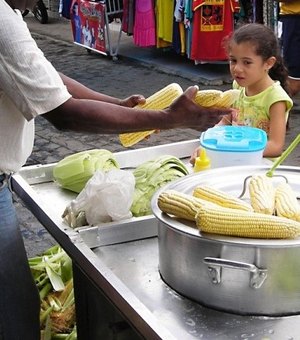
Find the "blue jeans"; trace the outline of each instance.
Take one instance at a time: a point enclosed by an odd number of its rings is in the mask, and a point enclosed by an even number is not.
[[[14,205],[13,206],[12,194],[8,184],[9,180],[4,175],[0,175],[0,340],[36,340],[40,339],[39,321],[40,301],[37,289],[30,270],[22,236],[20,232]]]

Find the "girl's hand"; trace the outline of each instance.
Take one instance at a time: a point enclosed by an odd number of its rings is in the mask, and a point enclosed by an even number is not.
[[[194,166],[196,158],[200,155],[200,147],[199,147],[195,149],[192,154],[189,161],[191,165],[192,164]]]
[[[139,104],[144,104],[146,100],[144,96],[140,95],[131,95],[131,96],[122,100],[120,100],[120,106],[130,107],[134,107]]]

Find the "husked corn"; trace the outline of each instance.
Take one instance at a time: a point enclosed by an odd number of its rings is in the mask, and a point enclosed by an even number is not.
[[[224,92],[217,90],[212,89],[210,90],[202,90],[198,91],[195,97],[195,102],[199,105],[205,107],[230,107],[234,102],[238,98],[240,91],[236,89],[231,89]],[[174,100],[184,92],[178,83],[172,83],[167,86],[146,99],[146,103],[135,106],[142,109],[164,109],[171,105]],[[124,133],[119,135],[120,143],[125,147],[133,146],[134,145],[148,136],[155,132],[155,130],[144,131],[131,133]]]
[[[223,108],[231,107],[234,102],[238,99],[240,94],[240,90],[236,89],[231,89],[222,93],[222,95],[220,99],[216,104],[216,107],[225,107]]]
[[[206,185],[202,185],[195,188],[193,192],[193,196],[206,200],[224,207],[243,210],[248,211],[253,211],[253,210],[252,206],[248,203],[234,196]]]
[[[300,206],[299,204],[295,193],[291,187],[288,183],[282,183],[276,188],[275,195],[275,208],[277,216],[280,216],[288,218],[296,221],[300,221]]]
[[[235,89],[231,89],[224,92],[223,92],[219,90],[199,90],[196,95],[195,100],[196,103],[201,106],[206,107],[229,107],[238,99],[240,92],[240,90]]]
[[[255,238],[277,239],[294,238],[300,236],[300,223],[286,218],[252,212],[233,209],[210,205],[204,205],[199,207],[196,216],[196,224],[199,229],[204,232],[223,235],[240,237]]]
[[[133,133],[127,133],[121,134],[119,135],[119,139],[121,143],[124,147],[128,147],[132,146],[136,144],[150,135],[156,131],[154,130],[148,130],[146,131],[139,132]]]
[[[189,195],[173,190],[168,190],[161,193],[158,197],[158,207],[165,213],[173,215],[177,217],[182,218],[193,221],[195,221],[195,217],[197,212],[199,208],[206,204],[212,204],[205,201],[192,196],[193,195]]]
[[[178,83],[172,83],[167,86],[154,94],[147,98],[145,103],[137,105],[135,108],[146,109],[154,109],[158,110],[160,109],[164,109],[171,105],[174,100],[184,92]],[[144,131],[131,133],[124,133],[119,135],[120,143],[125,147],[132,146],[145,138],[151,134],[155,132],[155,130]]]
[[[219,90],[199,90],[196,95],[195,100],[196,104],[197,104],[200,106],[207,107],[211,107],[213,106],[221,99],[222,95],[223,92]]]
[[[264,175],[257,175],[251,177],[249,184],[249,188],[250,198],[251,204],[255,212],[271,215],[275,212],[275,189],[272,183],[272,179]]]

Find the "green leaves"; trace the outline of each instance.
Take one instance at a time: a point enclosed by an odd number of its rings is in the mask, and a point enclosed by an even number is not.
[[[47,250],[40,256],[29,259],[29,265],[37,287],[39,291],[41,303],[40,316],[41,335],[43,340],[63,339],[76,340],[77,337],[75,319],[75,307],[72,268],[72,260],[59,245],[55,245]]]
[[[135,189],[131,211],[134,216],[143,216],[152,214],[151,205],[151,200],[153,195],[159,188],[172,181],[188,174],[188,170],[182,161],[176,157],[168,155],[163,155],[153,160],[145,162],[136,168],[133,173],[135,177],[136,181]]]
[[[63,188],[79,193],[84,187],[88,180],[92,177],[96,170],[108,171],[109,170],[115,168],[119,169],[119,166],[114,156],[110,151],[103,149],[92,149],[94,150],[83,151],[66,157],[56,164],[53,169],[53,176],[57,183],[61,185]]]

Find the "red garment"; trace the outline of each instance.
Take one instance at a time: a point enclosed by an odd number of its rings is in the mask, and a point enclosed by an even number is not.
[[[192,8],[194,12],[193,21],[193,26],[191,50],[191,59],[199,61],[218,61],[227,60],[227,55],[223,46],[223,39],[233,31],[234,23],[233,13],[237,2],[234,0],[194,0],[192,4]]]

